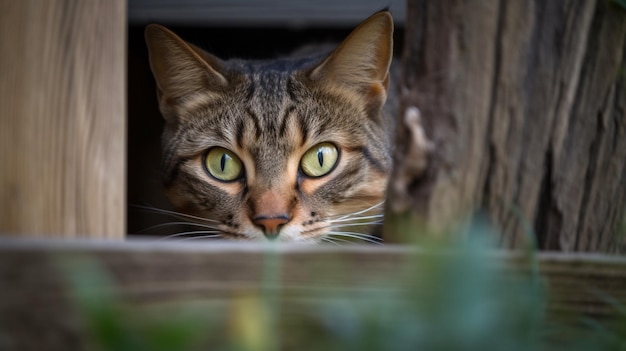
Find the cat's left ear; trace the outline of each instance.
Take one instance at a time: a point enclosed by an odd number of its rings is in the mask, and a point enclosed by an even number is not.
[[[150,66],[157,84],[157,93],[161,111],[166,120],[174,119],[177,107],[182,105],[198,96],[206,96],[208,92],[217,91],[228,84],[227,80],[220,72],[221,63],[219,59],[184,41],[171,31],[159,25],[151,24],[145,29],[145,37],[148,49]]]
[[[326,83],[337,84],[343,87],[348,88],[366,98],[368,103],[381,107],[386,98],[389,81],[389,67],[391,62],[393,49],[393,19],[389,11],[381,11],[371,16],[360,24],[323,62],[311,71],[310,76],[312,80]]]

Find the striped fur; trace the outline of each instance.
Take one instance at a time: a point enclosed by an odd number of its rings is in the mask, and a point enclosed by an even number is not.
[[[261,218],[279,218],[285,221],[279,228],[277,239],[281,241],[319,242],[333,233],[333,225],[338,219],[356,213],[365,218],[378,218],[384,198],[387,179],[391,166],[389,142],[381,114],[387,93],[392,47],[392,19],[388,12],[382,11],[365,20],[332,54],[296,59],[280,59],[267,61],[221,60],[184,41],[168,30],[158,25],[150,25],[146,30],[151,66],[157,84],[160,108],[166,122],[163,138],[163,167],[165,184],[169,198],[177,210],[209,220],[222,237],[245,240],[265,240],[268,233],[257,220]],[[203,155],[214,146],[230,150],[242,160],[244,175],[235,181],[222,182],[209,175],[203,166]],[[339,159],[335,168],[327,175],[317,178],[307,177],[300,168],[301,158],[308,149],[321,142],[330,142],[339,148]]]

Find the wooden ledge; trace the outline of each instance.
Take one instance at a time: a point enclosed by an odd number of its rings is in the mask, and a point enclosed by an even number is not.
[[[95,267],[107,276],[106,280],[93,280],[88,289],[114,291],[116,297],[134,307],[182,306],[186,303],[226,303],[243,295],[259,293],[270,286],[283,301],[323,299],[334,294],[348,296],[364,289],[396,289],[408,286],[411,279],[419,279],[421,261],[425,263],[433,252],[402,246],[370,245],[336,246],[264,245],[225,242],[177,243],[149,240],[109,241],[79,240],[23,240],[0,238],[0,330],[20,340],[31,340],[34,333],[52,338],[59,335],[79,335],[80,325],[76,316],[74,296],[68,276],[75,274],[90,275]],[[626,304],[626,257],[593,254],[571,254],[543,252],[536,255],[537,267],[549,290],[548,313],[554,318],[570,315],[584,316],[604,320],[616,314],[614,303]],[[523,275],[532,269],[526,256],[519,252],[493,251],[484,255],[498,269],[504,269],[506,278]],[[58,345],[68,345],[64,338]],[[34,343],[31,350],[43,345]]]

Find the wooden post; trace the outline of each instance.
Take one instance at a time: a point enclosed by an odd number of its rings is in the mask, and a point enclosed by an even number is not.
[[[408,3],[401,104],[404,113],[414,106],[420,108],[424,132],[434,145],[425,171],[406,166],[413,161],[404,156],[415,153],[411,126],[401,115],[395,159],[396,169],[391,182],[389,223],[404,216],[425,221],[432,229],[443,230],[483,209],[502,234],[502,246],[514,248],[524,245],[524,238],[533,234],[542,250],[626,252],[626,243],[620,234],[626,222],[626,85],[626,10],[615,1],[544,1],[446,0],[437,2],[413,0]],[[407,205],[402,208],[392,207],[398,203]]]
[[[125,230],[125,104],[126,0],[27,0],[19,1],[1,0],[0,8],[0,233],[4,235],[73,237],[78,236],[123,238]]]

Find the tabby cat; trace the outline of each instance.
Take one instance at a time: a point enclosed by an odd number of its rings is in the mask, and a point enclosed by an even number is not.
[[[392,49],[393,19],[388,11],[380,11],[364,21],[330,54],[306,57],[256,61],[232,59],[222,60],[181,39],[169,30],[159,25],[149,25],[145,32],[151,68],[156,81],[159,106],[166,123],[162,139],[164,181],[168,197],[176,209],[202,229],[204,233],[236,240],[270,240],[318,243],[323,242],[340,243],[351,237],[373,242],[377,237],[367,234],[382,221],[382,211],[391,160],[388,136],[381,112],[387,96]]]

